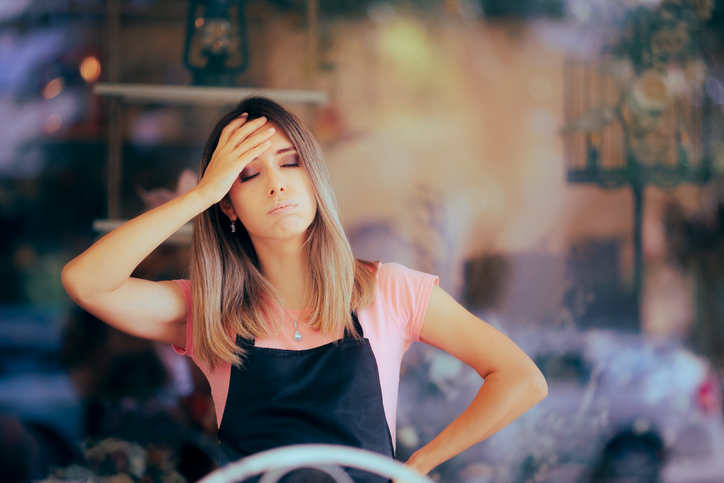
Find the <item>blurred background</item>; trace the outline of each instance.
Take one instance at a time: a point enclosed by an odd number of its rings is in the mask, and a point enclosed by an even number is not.
[[[207,134],[228,105],[251,93],[273,97],[298,115],[313,131],[325,153],[345,227],[357,257],[396,262],[440,276],[440,285],[474,313],[512,337],[538,364],[549,382],[549,397],[507,428],[436,469],[431,476],[444,482],[724,482],[724,433],[721,386],[724,363],[724,0],[0,0],[0,472],[9,482],[38,480],[192,482],[214,469],[216,422],[208,386],[199,370],[167,347],[121,334],[74,306],[60,284],[61,267],[115,225],[192,188]],[[442,352],[414,344],[403,362],[398,421],[397,458],[403,460],[437,434],[469,403],[482,381],[477,374]],[[134,275],[156,280],[185,277],[190,227],[184,228],[147,258]]]

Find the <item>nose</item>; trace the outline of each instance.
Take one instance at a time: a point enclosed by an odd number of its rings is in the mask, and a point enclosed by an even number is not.
[[[285,191],[285,184],[279,172],[273,170],[270,176],[269,180],[269,184],[268,191],[270,196],[280,193]]]

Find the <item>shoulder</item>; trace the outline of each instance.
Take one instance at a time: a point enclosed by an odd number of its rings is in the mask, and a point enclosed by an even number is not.
[[[437,283],[438,277],[434,275],[411,269],[401,264],[393,262],[387,263],[378,263],[377,276],[378,285],[381,290],[392,290],[394,291],[402,289],[406,286],[411,287],[425,285],[431,286]]]
[[[377,270],[378,277],[381,276],[398,276],[403,275],[407,272],[412,270],[405,266],[399,263],[393,262],[378,262],[377,265],[378,269]]]
[[[377,273],[377,290],[371,312],[397,326],[404,339],[410,341],[418,340],[428,301],[433,288],[438,282],[438,278],[434,275],[411,269],[398,263],[379,263]]]
[[[399,263],[380,263],[377,270],[378,295],[382,302],[395,312],[408,312],[417,307],[425,306],[433,286],[438,284],[438,276],[411,269]]]

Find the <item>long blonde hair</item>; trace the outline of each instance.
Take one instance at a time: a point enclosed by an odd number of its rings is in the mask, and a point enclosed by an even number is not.
[[[193,232],[190,269],[193,303],[193,343],[198,361],[212,369],[223,361],[241,365],[243,352],[236,344],[235,334],[249,339],[274,336],[282,318],[283,309],[277,292],[261,272],[259,261],[246,229],[238,226],[236,234],[230,232],[228,219],[217,203],[196,217]],[[307,278],[309,313],[308,326],[325,334],[337,334],[343,329],[356,334],[350,311],[361,311],[371,303],[376,287],[376,264],[355,259],[337,213],[337,206],[326,165],[319,146],[311,133],[298,118],[270,99],[255,96],[246,98],[220,119],[210,134],[203,153],[199,174],[200,180],[216,148],[223,128],[243,113],[249,113],[249,120],[264,116],[282,128],[296,148],[303,166],[310,178],[317,204],[317,212],[308,230],[304,247],[309,269]]]

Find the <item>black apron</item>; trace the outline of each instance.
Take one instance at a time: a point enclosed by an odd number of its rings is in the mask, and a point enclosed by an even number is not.
[[[243,367],[231,366],[229,391],[218,435],[222,452],[231,461],[266,450],[288,445],[313,443],[342,445],[369,450],[393,458],[394,454],[390,432],[386,421],[376,360],[368,339],[356,339],[345,332],[343,339],[315,348],[303,350],[288,350],[256,347],[252,341],[237,336],[237,344],[246,351]],[[382,483],[389,479],[352,468],[346,470],[356,483]],[[317,470],[299,471],[280,481],[335,481],[327,476],[312,477],[310,473]],[[359,335],[363,337],[363,332],[355,313],[352,318]]]

